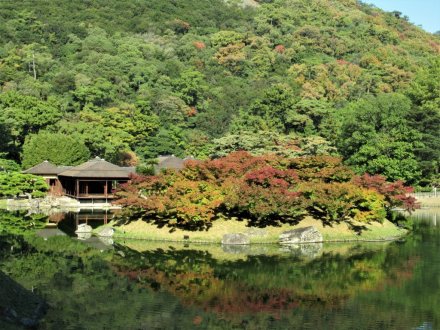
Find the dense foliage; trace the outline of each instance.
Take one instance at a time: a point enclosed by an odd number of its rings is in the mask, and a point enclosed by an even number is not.
[[[298,149],[305,154],[340,154],[358,173],[382,174],[391,180],[402,179],[414,184],[428,185],[438,177],[440,151],[439,112],[439,37],[425,32],[397,13],[385,13],[374,7],[354,0],[297,0],[245,1],[252,6],[242,6],[240,1],[205,0],[153,1],[58,1],[39,1],[0,1],[0,56],[0,155],[26,166],[31,165],[24,146],[40,132],[61,133],[86,146],[89,153],[122,164],[134,165],[160,154],[193,155],[202,158],[240,149],[258,153],[265,149],[289,155]],[[64,143],[49,145],[56,155],[67,151]],[[266,137],[278,136],[272,141]]]
[[[0,197],[16,197],[25,195],[29,195],[33,197],[43,197],[46,193],[49,188],[48,185],[43,177],[33,175],[29,174],[23,174],[16,172],[5,173],[0,172]]]
[[[410,211],[416,206],[413,197],[407,197],[412,188],[405,187],[401,181],[391,183],[386,181],[384,177],[367,175],[357,176],[346,166],[342,164],[340,158],[329,156],[309,156],[290,158],[273,155],[253,156],[245,151],[232,153],[220,159],[204,161],[188,161],[186,168],[179,172],[169,170],[156,176],[136,176],[129,182],[121,186],[116,193],[119,198],[117,203],[126,206],[125,212],[128,219],[141,219],[172,227],[180,227],[195,230],[209,228],[215,219],[235,217],[248,220],[251,226],[260,226],[277,225],[281,223],[297,223],[307,214],[322,220],[326,225],[344,221],[348,223],[369,223],[373,221],[383,221],[393,207],[404,207]]]
[[[24,168],[29,168],[38,164],[46,160],[58,165],[77,165],[88,160],[90,157],[90,153],[82,140],[59,133],[52,133],[41,131],[37,134],[28,136],[23,146],[23,158],[22,163]],[[61,149],[64,152],[60,152]]]

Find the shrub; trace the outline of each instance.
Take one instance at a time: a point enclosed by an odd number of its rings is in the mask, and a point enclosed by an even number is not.
[[[188,229],[208,229],[214,220],[225,216],[247,219],[252,226],[261,226],[278,225],[282,223],[298,223],[307,213],[327,224],[353,220],[365,223],[373,221],[383,221],[387,214],[387,208],[404,203],[410,204],[411,200],[405,194],[409,191],[401,182],[389,183],[382,177],[363,176],[353,178],[353,172],[342,164],[339,158],[327,156],[319,156],[292,158],[286,158],[274,155],[253,156],[247,152],[239,151],[218,159],[203,161],[188,161],[185,168],[179,172],[169,170],[157,176],[134,176],[130,182],[121,186],[116,193],[119,198],[118,203],[128,207],[128,211],[132,218],[140,218],[172,227],[182,227]]]

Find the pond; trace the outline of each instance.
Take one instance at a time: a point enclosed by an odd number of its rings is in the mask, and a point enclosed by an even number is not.
[[[440,210],[420,211],[413,215],[415,231],[403,240],[389,243],[341,244],[326,244],[307,249],[281,249],[277,246],[256,246],[246,250],[230,250],[215,246],[186,245],[132,241],[96,244],[79,240],[63,234],[34,234],[38,227],[44,227],[45,217],[0,211],[0,329],[21,329],[19,325],[4,320],[39,314],[41,318],[38,329],[439,329],[440,323]],[[58,219],[59,227],[70,233],[76,221],[70,217]]]

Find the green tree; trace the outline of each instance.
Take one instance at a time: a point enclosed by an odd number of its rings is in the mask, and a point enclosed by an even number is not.
[[[426,68],[422,68],[418,73],[411,87],[408,91],[408,95],[412,100],[416,107],[409,115],[408,119],[413,129],[419,131],[422,137],[423,144],[414,150],[419,161],[422,172],[422,176],[421,185],[428,185],[439,176],[440,170],[440,95],[440,85],[439,81],[440,69],[440,60],[437,59],[430,62]]]
[[[403,95],[397,94],[383,94],[376,97],[366,98],[351,104],[340,113],[340,118],[343,122],[337,144],[339,150],[349,164],[354,166],[358,172],[367,172],[371,174],[381,174],[392,180],[403,180],[409,183],[416,183],[420,178],[420,166],[414,152],[417,148],[422,146],[421,137],[418,131],[412,128],[407,118],[411,111],[411,101]]]
[[[0,153],[0,172],[3,171],[19,171],[20,169],[20,167],[15,161],[7,159],[5,153]]]
[[[185,157],[186,141],[185,132],[180,128],[176,126],[171,126],[167,128],[160,128],[157,134],[147,139],[143,144],[139,146],[136,150],[144,159],[149,159],[154,158],[160,155],[174,155],[180,157]]]
[[[29,174],[24,174],[15,172],[7,173],[0,173],[0,197],[15,197],[20,195],[29,194],[33,197],[43,197],[48,189],[48,185],[42,177]]]
[[[27,138],[23,148],[23,159],[22,164],[24,168],[29,168],[45,160],[47,160],[58,165],[76,165],[89,159],[90,157],[90,153],[82,140],[76,136],[69,136],[59,133],[41,132],[35,135],[31,135]]]
[[[31,96],[27,96],[14,92],[0,94],[0,129],[4,131],[6,137],[6,147],[2,145],[2,149],[10,154],[12,158],[19,160],[18,156],[25,139],[28,134],[36,134],[39,130],[54,124],[61,118],[62,114],[57,103],[53,100],[43,101]]]
[[[231,153],[237,151],[247,151],[254,155],[261,155],[271,153],[287,156],[296,156],[302,153],[297,145],[298,141],[292,136],[285,136],[275,132],[268,131],[264,131],[257,133],[250,131],[243,131],[235,134],[229,134],[217,139],[213,140],[211,151],[211,157],[217,158],[226,156]]]
[[[200,104],[203,100],[204,93],[207,91],[208,87],[204,79],[204,75],[197,71],[191,69],[187,69],[180,74],[180,77],[173,82],[174,89],[177,95],[183,99],[187,105],[192,106],[196,106]]]
[[[236,120],[232,124],[232,131],[239,131],[243,129],[258,131],[276,131],[282,133],[286,133],[289,131],[286,124],[289,114],[295,111],[295,98],[292,90],[287,84],[276,84],[266,90],[263,96],[252,103],[247,111],[242,111]]]

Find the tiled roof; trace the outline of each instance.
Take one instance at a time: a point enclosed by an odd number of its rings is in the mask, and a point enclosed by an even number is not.
[[[118,166],[108,162],[103,159],[97,157],[84,163],[66,170],[58,174],[60,176],[67,177],[90,178],[98,178],[121,179],[129,179],[129,171],[125,168]]]
[[[184,160],[173,155],[171,156],[162,156],[158,157],[158,163],[155,167],[157,171],[159,171],[163,169],[172,169],[179,170],[184,168]]]
[[[26,170],[22,171],[22,173],[30,174],[43,175],[57,175],[61,170],[60,168],[46,160],[45,161]]]

